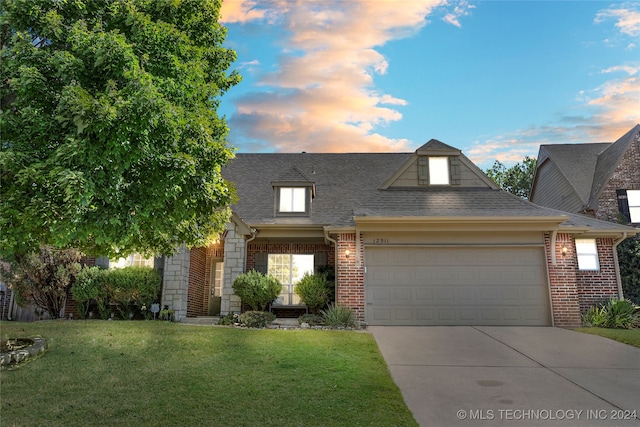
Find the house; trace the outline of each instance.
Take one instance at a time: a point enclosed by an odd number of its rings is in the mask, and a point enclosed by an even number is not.
[[[579,326],[581,311],[594,302],[621,295],[615,247],[624,237],[637,233],[634,228],[536,205],[501,190],[459,150],[433,139],[412,153],[349,153],[345,154],[285,153],[239,154],[223,171],[223,176],[235,185],[239,199],[233,208],[233,217],[218,242],[208,247],[182,249],[175,255],[164,260],[162,303],[176,310],[177,319],[241,311],[241,300],[233,294],[232,283],[237,275],[252,268],[275,275],[283,284],[282,293],[272,308],[294,312],[302,307],[292,288],[304,272],[333,269],[336,277],[336,303],[351,307],[359,319],[371,325],[552,325],[564,327]]]
[[[613,143],[562,144],[542,145],[539,151],[537,165],[530,196],[532,202],[540,205],[568,212],[588,215],[603,220],[640,225],[640,123]]]

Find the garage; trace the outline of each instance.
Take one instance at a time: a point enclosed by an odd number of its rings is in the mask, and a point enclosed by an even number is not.
[[[413,246],[365,246],[365,319],[371,325],[473,325],[546,326],[551,324],[549,297],[543,247],[538,246],[433,246],[429,247]]]

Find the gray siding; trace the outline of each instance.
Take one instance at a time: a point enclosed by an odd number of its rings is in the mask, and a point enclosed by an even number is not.
[[[553,162],[548,161],[540,165],[537,172],[537,180],[535,184],[535,190],[530,201],[539,205],[573,213],[577,213],[582,210],[584,203],[577,194],[575,190]]]

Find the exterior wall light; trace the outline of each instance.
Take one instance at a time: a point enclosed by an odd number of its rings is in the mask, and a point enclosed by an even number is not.
[[[346,250],[345,251],[345,257],[348,258],[350,257],[350,250],[348,249]]]
[[[566,246],[563,246],[561,250],[563,256],[565,256],[566,255],[568,250]]]

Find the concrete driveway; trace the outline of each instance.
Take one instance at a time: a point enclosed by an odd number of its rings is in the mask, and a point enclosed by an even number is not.
[[[529,426],[547,425],[570,426],[640,426],[640,349],[600,337],[552,327],[392,327],[372,326],[369,327],[408,406],[421,426],[497,426],[506,425]]]

